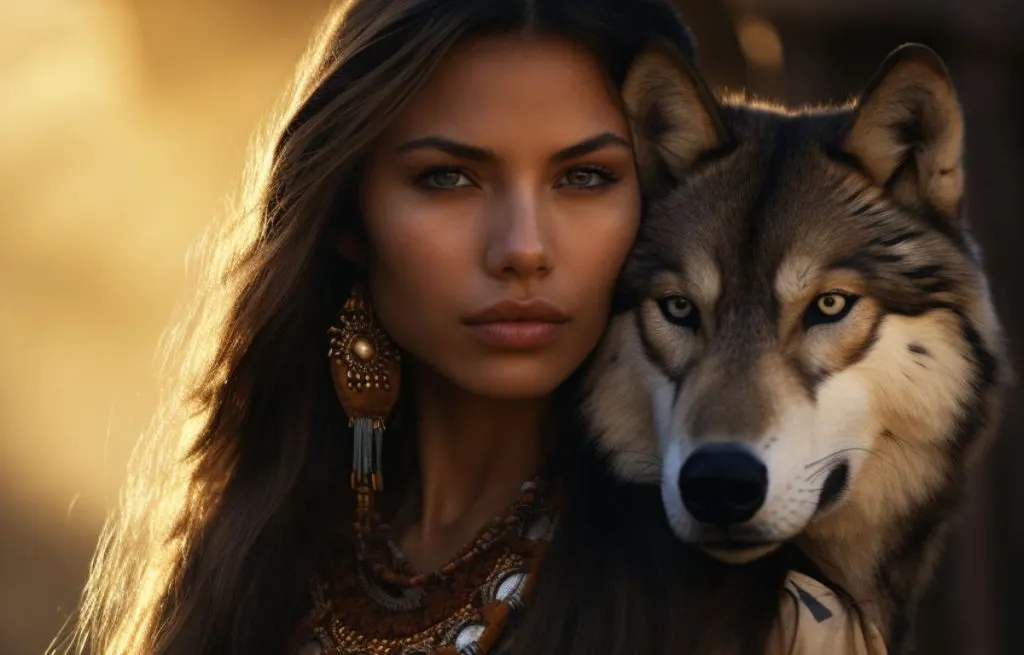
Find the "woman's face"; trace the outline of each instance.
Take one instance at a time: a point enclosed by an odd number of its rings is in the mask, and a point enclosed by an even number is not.
[[[368,274],[375,310],[381,323],[402,350],[465,390],[493,398],[536,398],[550,393],[584,361],[601,336],[607,322],[613,284],[638,229],[640,198],[627,123],[602,69],[586,50],[562,40],[502,36],[468,41],[453,50],[373,149],[363,181],[361,207],[368,244]]]

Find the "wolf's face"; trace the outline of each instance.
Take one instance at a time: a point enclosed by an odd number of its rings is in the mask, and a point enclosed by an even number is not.
[[[715,103],[693,70],[657,48],[638,61],[625,88],[641,173],[652,193],[638,243],[622,274],[620,307],[595,360],[586,409],[599,441],[623,478],[660,483],[667,516],[676,534],[727,561],[748,561],[803,533],[847,540],[864,528],[876,531],[878,548],[893,548],[904,537],[892,525],[958,486],[963,458],[993,411],[999,331],[972,241],[961,224],[961,113],[944,68],[931,52],[919,47],[896,51],[855,107],[795,114],[771,107]]]

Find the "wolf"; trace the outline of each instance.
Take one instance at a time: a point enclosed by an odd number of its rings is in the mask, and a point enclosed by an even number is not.
[[[726,562],[748,563],[786,544],[799,550],[881,630],[890,653],[905,652],[915,611],[965,487],[965,478],[996,426],[1004,388],[1010,377],[1002,333],[977,247],[968,230],[964,197],[964,119],[951,76],[939,56],[923,45],[908,44],[890,54],[858,99],[845,105],[795,110],[740,98],[716,98],[691,64],[667,47],[653,46],[634,64],[623,91],[647,204],[636,244],[622,271],[612,320],[589,373],[583,407],[596,442],[619,477],[660,487],[665,513],[677,537]]]

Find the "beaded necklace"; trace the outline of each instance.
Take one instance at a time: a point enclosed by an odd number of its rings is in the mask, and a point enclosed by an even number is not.
[[[494,652],[506,635],[509,622],[531,598],[539,569],[557,520],[547,483],[537,480],[523,484],[520,499],[503,514],[492,519],[450,562],[430,573],[419,572],[410,564],[395,543],[387,524],[372,530],[356,531],[354,555],[337,562],[314,586],[314,606],[300,627],[301,643],[295,655],[486,655]]]

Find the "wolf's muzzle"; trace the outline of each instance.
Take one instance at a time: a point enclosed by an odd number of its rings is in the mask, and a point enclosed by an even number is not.
[[[750,520],[763,505],[767,494],[768,482],[767,468],[761,461],[741,445],[726,443],[705,444],[691,454],[681,469],[678,483],[683,505],[696,521],[725,527]]]

